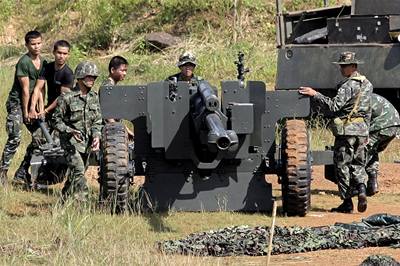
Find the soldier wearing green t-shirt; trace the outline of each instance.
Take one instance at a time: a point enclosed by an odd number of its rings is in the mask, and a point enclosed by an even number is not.
[[[21,141],[21,126],[23,122],[32,135],[32,141],[28,147],[23,161],[16,173],[16,178],[28,184],[30,181],[28,170],[32,153],[37,144],[35,140],[40,133],[37,126],[31,123],[30,119],[28,118],[29,104],[33,89],[45,62],[41,56],[42,39],[41,34],[37,31],[30,31],[25,36],[25,42],[28,52],[20,58],[17,64],[14,78],[14,82],[6,103],[7,114],[6,127],[8,138],[3,151],[0,164],[0,183],[3,185],[7,184],[7,173],[12,159]]]

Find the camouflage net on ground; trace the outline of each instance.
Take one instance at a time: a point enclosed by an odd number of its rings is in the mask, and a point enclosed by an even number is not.
[[[355,249],[368,247],[387,246],[395,246],[400,244],[400,216],[395,216],[384,214],[377,214],[364,219],[361,223],[345,224],[336,224],[332,226],[312,227],[276,227],[274,233],[272,254],[295,253],[313,251],[327,249]],[[191,234],[186,238],[178,240],[170,240],[157,243],[159,249],[166,254],[179,254],[203,256],[237,256],[241,255],[260,256],[267,254],[269,239],[269,228],[264,226],[251,227],[247,226],[233,226],[214,231],[203,232]]]
[[[360,264],[360,266],[400,266],[400,263],[391,257],[386,255],[371,255]]]

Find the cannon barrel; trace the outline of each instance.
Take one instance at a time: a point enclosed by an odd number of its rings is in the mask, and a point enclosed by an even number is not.
[[[220,117],[215,113],[211,113],[206,116],[205,121],[206,125],[209,130],[208,137],[208,143],[211,144],[215,144],[219,150],[226,150],[232,147],[233,145],[238,143],[238,138],[235,132],[231,130],[225,130],[221,121]]]
[[[204,81],[201,81],[198,86],[198,91],[200,94],[206,109],[211,112],[218,111],[219,107],[220,106],[218,97],[215,95],[214,91],[208,82]]]
[[[39,125],[46,140],[48,144],[53,144],[54,142],[46,126],[44,121],[42,119],[38,119],[37,122]]]

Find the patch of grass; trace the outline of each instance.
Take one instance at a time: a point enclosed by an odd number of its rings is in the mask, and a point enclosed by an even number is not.
[[[88,207],[77,206],[69,202],[63,206],[56,204],[57,196],[48,196],[35,192],[31,193],[11,190],[0,190],[1,203],[0,208],[0,249],[5,252],[0,253],[0,261],[7,264],[11,263],[18,264],[45,263],[81,265],[85,264],[107,265],[111,264],[138,265],[170,264],[175,261],[183,265],[213,264],[220,259],[165,256],[156,249],[155,242],[183,237],[195,231],[211,230],[227,226],[244,224],[253,225],[270,225],[270,218],[262,214],[245,214],[229,212],[223,212],[207,213],[203,212],[189,213],[179,213],[173,212],[161,214],[152,214],[117,216],[112,216],[97,210],[90,206],[95,206],[95,200],[91,201]],[[29,212],[31,202],[44,207],[45,211],[39,215],[34,215]],[[9,209],[15,209],[14,214],[10,214]],[[21,215],[14,215],[18,210]]]

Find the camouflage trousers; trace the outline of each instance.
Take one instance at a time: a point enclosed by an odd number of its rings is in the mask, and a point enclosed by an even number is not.
[[[367,156],[366,171],[368,175],[373,174],[377,174],[379,169],[379,153],[385,150],[389,144],[396,136],[397,132],[399,128],[397,127],[391,127],[381,131],[377,131],[370,133],[369,138],[369,142],[367,146],[368,151]]]
[[[63,197],[72,197],[80,201],[85,201],[87,197],[88,193],[88,187],[86,181],[85,175],[86,167],[86,161],[89,155],[81,153],[74,148],[68,145],[66,151],[66,158],[68,166],[69,172],[68,176],[63,189],[62,190]]]
[[[335,138],[334,151],[334,161],[338,184],[338,188],[340,196],[343,199],[351,198],[351,191],[359,184],[366,184],[367,176],[365,169],[367,153],[366,148],[368,137],[354,136],[338,136]]]
[[[21,134],[22,130],[23,118],[22,111],[20,106],[13,106],[7,103],[7,110],[8,114],[6,120],[6,131],[8,135],[8,138],[3,151],[1,159],[1,163],[0,168],[3,170],[8,170],[10,166],[12,160],[21,142]],[[26,175],[30,165],[30,161],[34,150],[37,149],[42,141],[42,134],[40,129],[37,124],[25,124],[26,127],[31,134],[32,138],[31,142],[28,146],[23,160],[20,165],[19,169],[17,170],[17,174],[20,173],[22,179],[24,176],[21,175]]]

